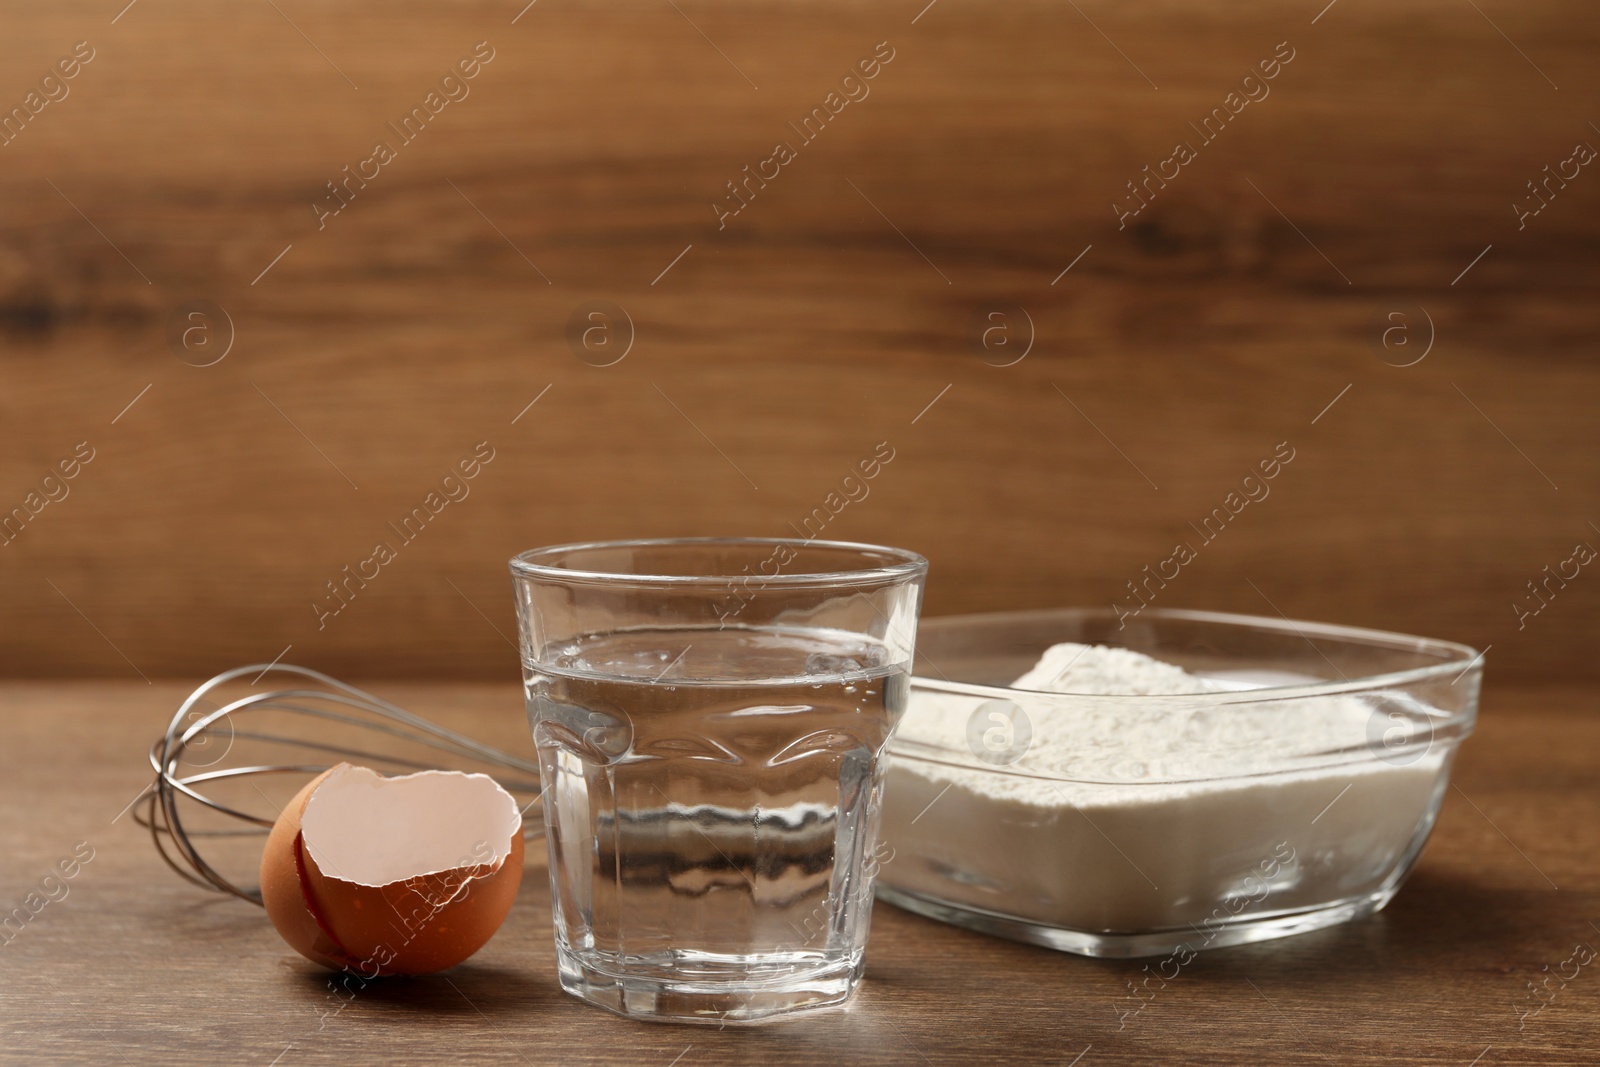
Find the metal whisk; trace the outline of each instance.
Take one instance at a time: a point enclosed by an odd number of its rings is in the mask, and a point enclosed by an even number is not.
[[[498,779],[513,795],[532,796],[523,809],[525,839],[543,835],[537,765],[437,724],[315,670],[286,664],[255,664],[220,673],[194,690],[178,709],[164,735],[152,744],[149,756],[156,778],[136,804],[135,819],[149,829],[161,858],[186,881],[261,904],[260,888],[241,889],[212,866],[196,846],[196,838],[267,834],[275,821],[221,802],[199,791],[210,783],[262,775],[321,773],[333,764],[312,762],[233,766],[182,774],[179,766],[187,750],[216,742],[215,726],[225,723],[230,729],[229,742],[244,739],[291,747],[313,758],[333,756],[372,765],[376,769],[425,770],[436,766],[400,755],[298,736],[240,730],[233,721],[247,712],[278,711],[338,723],[449,754],[460,759],[518,772],[516,780]],[[270,672],[297,675],[316,686],[258,692],[216,707],[208,697],[213,691],[234,680],[255,674],[256,680]],[[186,829],[178,801],[183,797],[247,825],[238,829]],[[206,765],[213,766],[226,756],[226,752]],[[196,714],[203,704],[214,707]]]

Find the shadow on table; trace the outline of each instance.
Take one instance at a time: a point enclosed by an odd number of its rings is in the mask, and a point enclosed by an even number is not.
[[[1456,875],[1417,871],[1385,910],[1355,921],[1287,938],[1207,952],[1200,957],[1211,965],[1195,969],[1195,981],[1204,981],[1207,974],[1223,979],[1247,975],[1279,976],[1309,986],[1367,976],[1391,976],[1400,971],[1443,973],[1484,966],[1485,961],[1510,962],[1549,938],[1553,909],[1564,904],[1548,886],[1507,887],[1490,885]],[[1581,925],[1581,916],[1574,915],[1574,924]]]
[[[546,1005],[559,995],[559,990],[548,977],[512,967],[476,964],[469,961],[447,971],[433,975],[388,977],[371,980],[355,978],[343,979],[335,973],[311,967],[296,968],[292,980],[311,995],[337,1005],[340,1000],[433,1016],[459,1014],[489,1017],[526,1013],[530,1007]]]
[[[1503,960],[1549,938],[1553,923],[1559,924],[1553,913],[1576,903],[1571,897],[1560,897],[1552,887],[1532,878],[1523,886],[1489,885],[1464,876],[1422,871],[1413,875],[1386,909],[1364,920],[1324,932],[1358,939],[1393,957],[1443,961],[1454,955],[1480,960],[1486,955]],[[1573,912],[1573,924],[1582,925],[1582,910]]]
[[[1572,909],[1571,924],[1574,931],[1586,925],[1578,900],[1560,897],[1543,882],[1516,888],[1490,885],[1456,875],[1418,871],[1384,910],[1359,920],[1285,938],[1199,952],[1193,964],[1182,968],[1186,982],[1237,981],[1240,976],[1275,975],[1311,986],[1367,975],[1422,968],[1441,972],[1457,967],[1481,967],[1486,960],[1507,963],[1548,946],[1555,908]],[[933,931],[942,927],[961,937],[986,940],[992,962],[1021,974],[1046,975],[1058,967],[1087,968],[1105,975],[1120,987],[1125,977],[1139,975],[1147,964],[1155,971],[1165,956],[1130,959],[1090,959],[944,926],[930,919],[893,908],[894,923],[929,924],[928,938],[941,937]],[[929,977],[894,967],[875,968],[880,983],[915,985]]]

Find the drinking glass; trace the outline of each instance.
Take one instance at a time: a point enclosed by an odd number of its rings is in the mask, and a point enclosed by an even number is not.
[[[885,747],[905,707],[926,559],[908,551],[853,543],[752,538],[651,540],[563,545],[524,552],[511,561],[527,707],[542,773],[556,944],[562,987],[584,1000],[631,1017],[721,1024],[747,1022],[846,1002],[860,981],[872,901]]]

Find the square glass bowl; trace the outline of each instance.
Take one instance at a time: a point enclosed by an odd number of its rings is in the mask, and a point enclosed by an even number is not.
[[[1286,936],[1365,916],[1392,899],[1420,854],[1440,809],[1457,746],[1475,725],[1483,657],[1461,644],[1356,628],[1216,613],[1150,609],[1121,619],[1110,609],[1066,609],[924,619],[920,630],[910,706],[890,745],[877,894],[900,907],[975,930],[1089,956],[1127,958],[1193,951]],[[1201,693],[1109,696],[1011,689],[1051,646],[1065,642],[1133,649],[1210,681],[1216,689]]]

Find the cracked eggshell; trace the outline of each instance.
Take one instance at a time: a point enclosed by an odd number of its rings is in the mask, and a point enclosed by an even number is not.
[[[486,775],[447,771],[429,771],[388,779],[369,769],[341,763],[309,782],[283,810],[268,837],[261,864],[262,899],[271,920],[283,939],[301,955],[328,968],[353,970],[369,976],[431,973],[464,961],[490,939],[507,916],[520,883],[524,855],[520,813],[513,797]]]

